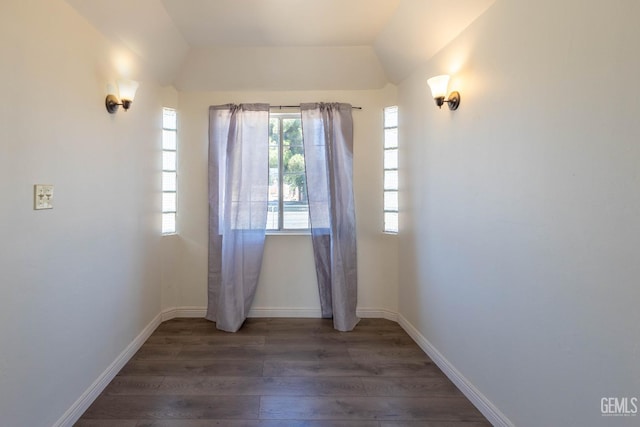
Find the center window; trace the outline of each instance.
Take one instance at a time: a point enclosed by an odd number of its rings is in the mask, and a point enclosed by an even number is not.
[[[269,195],[267,223],[267,230],[276,231],[303,231],[309,229],[309,212],[306,180],[301,118],[299,114],[277,114],[271,113],[269,127]]]

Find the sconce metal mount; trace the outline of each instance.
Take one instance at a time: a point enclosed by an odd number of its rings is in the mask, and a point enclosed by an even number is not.
[[[449,94],[447,99],[441,96],[435,98],[436,105],[440,108],[442,108],[443,103],[447,103],[450,110],[456,110],[460,103],[460,95],[458,91],[454,91]]]
[[[106,110],[111,114],[117,113],[119,106],[122,106],[125,111],[129,109],[133,101],[124,99],[120,103],[118,99],[115,95],[109,94],[106,98],[105,102]]]

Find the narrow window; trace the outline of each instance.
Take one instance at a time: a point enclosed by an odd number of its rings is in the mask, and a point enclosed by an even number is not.
[[[399,228],[398,209],[399,211],[398,194],[398,106],[392,106],[384,108],[384,144],[383,171],[384,175],[383,184],[383,231],[387,233],[398,233]]]
[[[167,108],[163,108],[162,135],[162,234],[176,234],[177,198],[177,126],[176,113],[175,109]]]
[[[301,119],[300,114],[277,114],[271,113],[269,127],[269,196],[267,222],[267,230],[274,231],[309,231],[309,212],[306,181]]]

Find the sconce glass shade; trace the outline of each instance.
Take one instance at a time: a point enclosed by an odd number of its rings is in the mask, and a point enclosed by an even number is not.
[[[139,83],[135,81],[131,80],[118,79],[117,81],[119,92],[120,99],[123,101],[127,101],[132,102],[134,98],[139,85]]]
[[[430,87],[434,99],[440,98],[444,99],[447,95],[448,85],[450,77],[449,75],[438,75],[427,80],[427,82]]]

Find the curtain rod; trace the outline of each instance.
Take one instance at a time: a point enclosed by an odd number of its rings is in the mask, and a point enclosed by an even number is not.
[[[300,105],[273,105],[268,108],[280,108],[278,109],[287,108],[300,108]],[[352,109],[362,110],[362,107],[354,106],[352,106]]]

